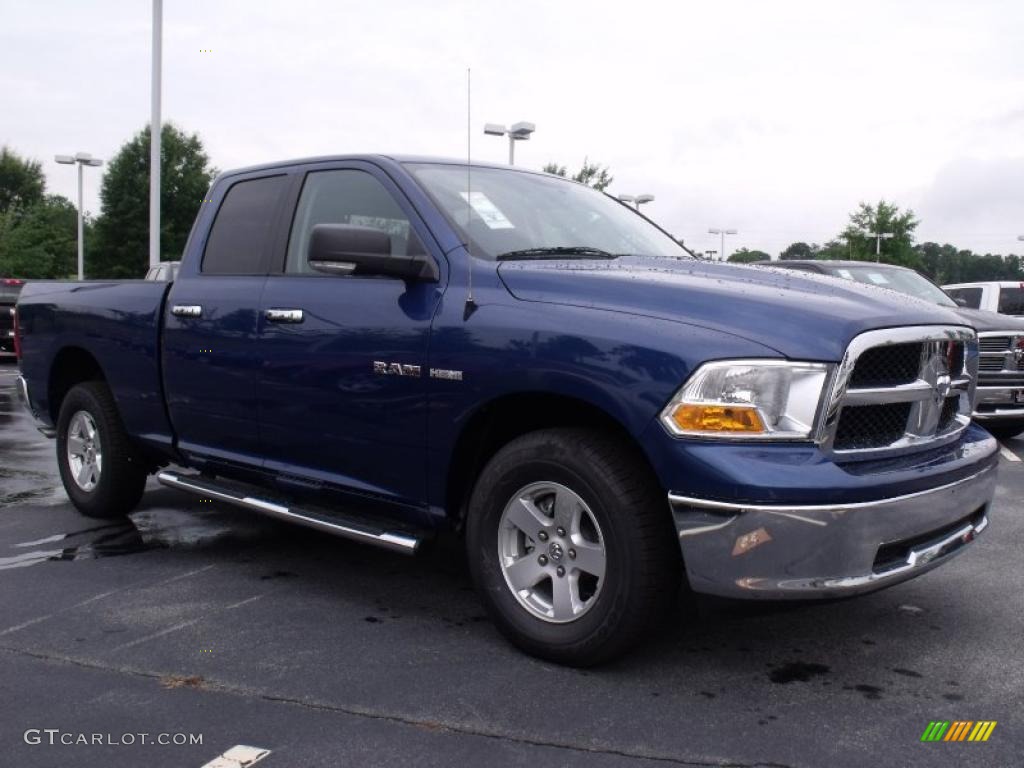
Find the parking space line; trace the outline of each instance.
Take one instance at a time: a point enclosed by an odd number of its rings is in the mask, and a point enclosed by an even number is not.
[[[161,630],[122,644],[113,648],[112,651],[121,651],[191,626],[213,615],[222,611],[232,610],[247,604],[254,602],[263,598],[266,592],[246,599],[206,613],[193,619],[187,620]]]
[[[1000,454],[1007,460],[1013,462],[1020,462],[1021,460],[1017,455],[1004,445],[1000,444]]]
[[[150,588],[167,584],[199,574],[214,568],[216,564],[212,564],[159,581],[142,585],[134,584],[99,594],[50,614],[37,617],[17,625],[0,630],[0,637],[42,622],[61,614],[65,613],[118,593],[133,589]]]
[[[211,761],[203,765],[202,768],[247,768],[257,763],[270,754],[270,750],[262,748],[243,745],[237,745]]]

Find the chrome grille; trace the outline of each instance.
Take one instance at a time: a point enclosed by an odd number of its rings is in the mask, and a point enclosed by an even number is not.
[[[977,375],[977,343],[973,330],[957,326],[918,326],[867,332],[856,337],[851,343],[837,373],[827,413],[820,434],[823,447],[839,454],[875,454],[919,446],[924,447],[955,438],[969,424]]]
[[[1013,336],[983,333],[979,335],[979,352],[983,353],[990,352],[1004,352],[1011,348]]]
[[[908,384],[916,380],[919,370],[923,343],[915,342],[906,344],[895,344],[868,349],[862,354],[850,378],[850,387],[882,387]]]
[[[894,443],[904,435],[911,408],[911,403],[891,403],[877,405],[849,406],[844,409],[837,426],[834,444],[834,450],[849,450],[868,449]]]
[[[979,333],[979,350],[980,354],[979,373],[979,386],[1020,386],[1024,379],[1020,374],[1024,369],[1024,332],[996,331]]]

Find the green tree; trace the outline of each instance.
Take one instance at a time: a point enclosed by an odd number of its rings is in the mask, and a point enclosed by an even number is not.
[[[43,200],[45,183],[40,161],[24,159],[4,145],[0,150],[0,214],[5,214],[18,208],[24,209]]]
[[[903,211],[896,205],[882,200],[875,206],[861,202],[856,210],[850,214],[849,224],[840,236],[847,244],[849,251],[848,259],[875,261],[877,242],[875,233],[885,233],[893,236],[881,240],[881,261],[916,268],[920,265],[913,247],[914,232],[919,222],[912,210]]]
[[[815,248],[804,242],[794,242],[780,253],[780,260],[787,260],[810,259],[815,258]]]
[[[144,275],[148,261],[149,223],[149,176],[150,130],[148,126],[128,141],[110,161],[101,186],[101,214],[95,224],[95,235],[87,253],[86,265],[88,277],[121,278],[138,278]],[[165,124],[162,129],[161,188],[161,259],[179,259],[194,220],[216,171],[209,166],[209,159],[197,134],[189,134],[171,124]]]
[[[728,258],[728,262],[739,263],[749,263],[757,261],[771,261],[770,254],[760,250],[751,250],[744,247],[733,252]]]
[[[599,191],[604,191],[614,180],[607,166],[603,167],[596,163],[590,163],[586,157],[579,171],[571,176],[571,180],[590,186]],[[568,172],[566,166],[551,162],[542,167],[542,171],[567,178]]]
[[[0,275],[28,279],[45,279],[74,277],[77,266],[77,210],[71,202],[59,195],[49,195],[27,208],[0,213]]]

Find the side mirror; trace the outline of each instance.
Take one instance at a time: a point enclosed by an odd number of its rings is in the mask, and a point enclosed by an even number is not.
[[[436,266],[425,252],[415,252],[418,248],[408,255],[392,255],[391,235],[383,231],[371,228],[339,224],[318,224],[313,227],[308,248],[307,259],[310,266],[320,272],[337,275],[393,277],[413,281],[435,281],[439,279]]]
[[[960,307],[968,307],[968,303],[967,300],[961,297],[956,297],[952,300]]]

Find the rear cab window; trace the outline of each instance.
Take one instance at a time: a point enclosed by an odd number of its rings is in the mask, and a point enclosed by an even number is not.
[[[280,174],[235,182],[229,189],[217,213],[204,252],[201,267],[202,274],[219,275],[258,275],[267,273],[272,250],[271,237],[275,221],[288,185],[288,176]]]
[[[1019,315],[1024,315],[1024,288],[1018,287],[1010,287],[1000,286],[999,293],[999,298],[997,311],[1002,314]]]
[[[980,286],[971,288],[958,288],[946,289],[946,293],[961,306],[974,309],[979,309],[981,305],[983,290]]]

